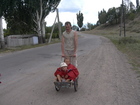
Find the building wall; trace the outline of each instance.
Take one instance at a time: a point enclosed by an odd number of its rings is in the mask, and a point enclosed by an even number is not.
[[[29,35],[11,35],[6,38],[7,46],[10,47],[14,47],[18,46],[29,45],[38,44],[38,37],[37,36]]]

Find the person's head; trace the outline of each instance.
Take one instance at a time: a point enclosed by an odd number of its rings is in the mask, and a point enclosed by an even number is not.
[[[61,69],[65,71],[67,70],[67,64],[64,62],[63,61],[60,65]]]
[[[65,21],[65,25],[66,31],[72,30],[71,29],[71,24],[68,20],[66,23]]]
[[[70,58],[66,57],[65,56],[64,61],[68,66],[70,63]]]

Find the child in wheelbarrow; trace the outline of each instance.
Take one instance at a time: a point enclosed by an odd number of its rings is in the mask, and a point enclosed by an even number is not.
[[[74,80],[78,77],[79,73],[77,69],[74,65],[70,64],[70,62],[69,58],[65,58],[64,60],[65,61],[61,63],[59,68],[57,68],[56,72],[53,74],[56,76],[56,80],[60,82],[66,81],[64,82],[69,82]]]

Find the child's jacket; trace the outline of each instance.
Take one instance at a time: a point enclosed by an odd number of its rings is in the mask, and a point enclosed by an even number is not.
[[[71,64],[69,64],[67,68],[69,69],[66,71],[61,70],[61,68],[57,68],[56,72],[54,74],[55,76],[60,75],[61,77],[66,79],[75,80],[75,79],[79,74],[79,72],[76,67]],[[66,75],[68,75],[68,78],[65,78]]]

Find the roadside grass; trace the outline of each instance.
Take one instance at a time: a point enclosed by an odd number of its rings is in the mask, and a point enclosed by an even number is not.
[[[112,41],[113,43],[117,48],[119,50],[125,54],[126,54],[127,58],[128,58],[129,62],[133,67],[132,69],[136,71],[136,72],[140,74],[140,37],[139,33],[135,33],[129,32],[126,33],[126,37],[122,36],[120,38],[119,33],[119,31],[117,30],[101,30],[95,29],[95,30],[84,32],[87,33],[95,35],[100,35],[106,37]]]
[[[5,53],[13,52],[18,51],[29,49],[38,47],[45,46],[51,44],[57,43],[61,41],[58,39],[52,39],[51,43],[38,44],[34,45],[27,45],[14,47],[7,47],[4,49],[0,49],[0,54]]]
[[[140,38],[136,37],[138,36],[128,37],[130,36],[126,37],[122,37],[120,38],[119,36],[115,37],[112,37],[108,35],[109,36],[105,36],[110,39],[118,49],[119,50],[127,55],[128,59],[129,59],[129,63],[132,64],[134,70],[135,70],[140,73]]]

